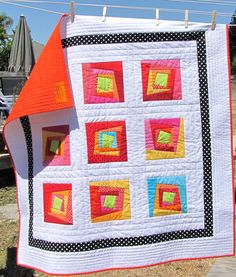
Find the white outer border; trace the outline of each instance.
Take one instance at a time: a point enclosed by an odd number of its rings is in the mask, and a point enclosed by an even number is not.
[[[221,39],[226,36],[225,26],[219,25],[214,32],[209,30],[207,33],[207,53],[210,112],[211,135],[212,141],[212,153],[214,208],[214,237],[210,238],[188,239],[184,240],[171,241],[159,244],[133,247],[125,247],[99,250],[82,253],[69,254],[67,253],[57,253],[56,258],[54,254],[27,246],[28,244],[28,217],[27,213],[21,219],[21,228],[18,257],[18,263],[22,265],[30,265],[30,267],[41,269],[52,274],[74,274],[77,272],[87,272],[103,270],[105,264],[107,269],[115,267],[123,268],[130,267],[136,267],[160,263],[178,259],[200,258],[204,257],[229,255],[233,254],[233,205],[232,188],[231,139],[230,123],[229,94],[227,44],[226,39]],[[20,186],[18,189],[18,196],[19,198],[28,193],[27,188],[27,177],[24,171],[22,160],[27,159],[26,154],[26,144],[22,145],[20,149],[15,144],[15,131],[18,131],[18,141],[25,141],[21,126],[17,120],[5,127],[5,132],[11,152],[14,158],[14,162],[17,167],[17,181]],[[19,207],[20,211],[28,211],[28,203],[20,202]],[[175,252],[167,251],[175,248]],[[214,61],[211,57],[217,57]],[[224,183],[224,189],[221,188]]]

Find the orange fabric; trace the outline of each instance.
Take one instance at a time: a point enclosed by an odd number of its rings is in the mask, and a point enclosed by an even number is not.
[[[23,89],[6,122],[6,124],[13,120],[23,116],[69,108],[73,108],[73,100],[70,86],[67,71],[61,40],[60,29],[60,24],[63,17],[62,17],[55,29],[44,49],[31,74]]]

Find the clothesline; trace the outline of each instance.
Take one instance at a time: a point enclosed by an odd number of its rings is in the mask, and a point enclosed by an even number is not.
[[[20,4],[26,2],[32,3],[39,4],[45,3],[43,4],[59,4],[68,5],[71,3],[69,2],[47,1],[27,0],[29,1],[19,0],[0,0],[0,3],[5,4],[36,10],[56,14],[62,15],[65,13],[52,10],[37,7],[23,4]],[[156,11],[156,8],[150,7],[133,6],[117,5],[106,5],[107,8],[124,9],[141,10],[152,11]],[[175,9],[159,8],[159,11],[175,13],[184,13],[185,11],[186,10],[179,9]],[[104,7],[104,5],[100,4],[83,3],[79,3],[75,2],[74,5],[77,6],[98,7]],[[207,11],[197,10],[189,10],[190,15],[191,14],[202,15],[212,15],[212,13]],[[232,17],[236,17],[236,15],[233,15],[229,13],[218,12],[217,15],[218,16],[224,17],[228,16]],[[236,24],[230,24],[230,26],[236,26]],[[172,0],[174,1],[183,1],[185,0]]]
[[[64,13],[51,10],[42,8],[35,7],[27,5],[20,4],[7,1],[4,1],[0,0],[0,3],[5,4],[16,6],[20,7],[27,8],[34,10],[42,11],[44,12],[56,14],[63,15]],[[17,2],[21,2],[23,1],[19,1]]]
[[[50,1],[30,0],[2,0],[4,1],[0,1],[1,2],[5,2],[6,4],[10,4],[21,5],[14,2],[28,3],[43,4],[70,5],[70,1],[66,2],[58,1]],[[143,10],[150,11],[154,11],[157,9],[153,7],[129,6],[125,5],[105,5],[109,8],[124,9]],[[104,7],[105,4],[82,3],[81,3],[74,1],[74,5],[77,6],[98,7]],[[172,12],[183,13],[186,11],[182,9],[175,9],[159,8],[160,11],[168,12]],[[198,14],[211,15],[211,12],[204,11],[200,10],[189,10],[190,13],[194,14]],[[230,13],[217,12],[217,16],[221,16],[224,17],[228,16],[232,16],[232,14]],[[201,0],[197,2],[199,2],[208,1],[215,4],[224,4],[221,2],[215,2],[216,0],[214,2],[209,0]],[[189,1],[193,2],[195,1],[189,0],[166,0],[164,1],[170,1],[187,2]],[[234,2],[227,2],[225,3],[231,4]],[[236,8],[236,3],[234,5]],[[33,7],[36,8],[38,7]]]
[[[231,1],[210,0],[197,0],[199,1],[191,0],[163,0],[161,1],[172,2],[176,2],[189,3],[211,5],[229,6],[236,7],[236,3]],[[66,4],[66,5],[70,4],[70,1],[65,2],[61,1],[60,2],[56,1],[52,1],[28,0],[6,0],[4,1],[14,2],[37,3],[58,4]],[[78,2],[74,1],[76,5],[82,5],[83,3]]]
[[[225,1],[221,2],[223,1],[212,0],[214,1],[210,0],[197,0],[199,1],[191,0],[163,0],[169,2],[174,2],[191,3],[197,4],[214,5],[227,6],[231,6],[236,8],[236,3],[231,1]]]

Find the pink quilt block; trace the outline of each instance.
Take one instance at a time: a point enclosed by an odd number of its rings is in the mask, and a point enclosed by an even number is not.
[[[87,104],[115,103],[124,102],[124,96],[123,75],[123,71],[122,62],[108,62],[94,63],[82,64],[83,77],[84,97],[84,103]]]
[[[168,60],[145,60],[141,62],[142,74],[143,101],[172,100],[178,100],[182,99],[181,71],[180,66],[180,60],[176,59],[172,59]]]
[[[46,166],[65,166],[70,165],[70,146],[69,129],[69,125],[62,125],[58,126],[46,127],[42,128],[42,149],[43,165]]]

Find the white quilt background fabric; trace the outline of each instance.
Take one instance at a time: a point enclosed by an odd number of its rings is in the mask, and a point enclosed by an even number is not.
[[[75,104],[74,109],[28,116],[31,126],[34,158],[33,211],[33,238],[37,240],[70,244],[88,242],[95,240],[154,235],[178,231],[205,229],[205,216],[203,162],[202,127],[197,48],[197,41],[176,41],[151,42],[107,43],[73,46],[64,48],[64,52]],[[93,35],[97,34],[179,32],[205,32],[206,44],[208,87],[211,148],[213,214],[213,232],[211,236],[189,238],[185,237],[154,243],[109,247],[104,247],[88,251],[52,251],[29,246],[29,219],[30,215],[28,182],[27,178],[28,168],[22,161],[27,161],[27,149],[23,130],[19,120],[12,121],[5,129],[6,138],[15,164],[18,187],[18,198],[20,217],[20,230],[18,250],[18,263],[53,274],[67,274],[91,272],[105,269],[138,267],[166,262],[174,260],[233,255],[233,210],[230,106],[226,25],[217,25],[216,30],[211,31],[210,26],[202,24],[190,24],[189,29],[185,29],[182,22],[172,22],[164,21],[157,27],[154,20],[114,18],[107,18],[105,22],[101,22],[101,18],[77,16],[73,24],[68,17],[63,19],[61,26],[61,35],[63,39],[75,36]],[[122,61],[125,99],[124,103],[84,104],[82,64],[107,61]],[[126,127],[128,162],[99,163],[89,164],[88,158],[85,123],[90,122],[126,120]],[[179,118],[184,118],[185,144],[185,158],[169,159],[147,161],[145,154],[145,143],[144,120],[152,118]],[[117,220],[92,223],[90,213],[89,182],[109,180],[129,180],[130,192],[131,218],[127,220]],[[141,68],[140,64],[142,60],[161,60],[163,59],[179,59],[181,63],[182,99],[170,101],[143,101]],[[187,213],[156,217],[149,217],[149,206],[147,192],[147,177],[186,175]],[[73,225],[66,225],[44,222],[43,191],[43,183],[72,183],[72,195]],[[44,127],[70,124],[70,144],[71,166],[42,166],[42,128]],[[17,131],[17,143],[14,137]]]

